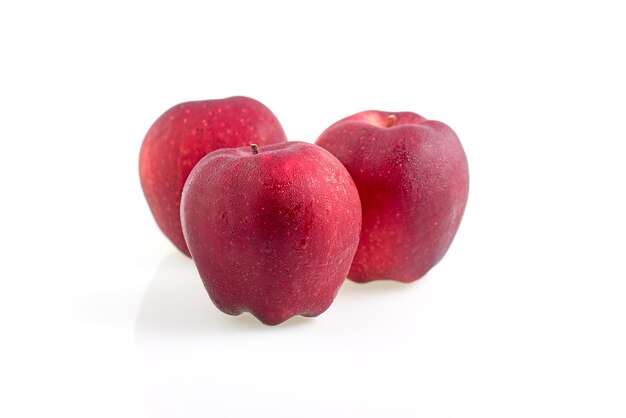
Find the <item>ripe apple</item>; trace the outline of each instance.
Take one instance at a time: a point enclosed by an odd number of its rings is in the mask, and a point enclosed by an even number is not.
[[[363,219],[361,239],[348,278],[356,282],[366,282],[379,279],[389,279],[405,282],[417,281],[439,262],[449,248],[459,226],[467,202],[469,181],[467,159],[458,138],[451,128],[441,122],[429,120],[410,112],[365,111],[341,120],[322,133],[316,144],[330,151],[341,161],[351,175],[358,189],[362,205]]]
[[[191,172],[182,193],[181,218],[185,238],[209,296],[220,310],[233,316],[248,311],[265,324],[276,325],[295,315],[316,316],[325,311],[332,302],[349,269],[358,244],[361,225],[361,206],[357,190],[348,172],[332,154],[316,145],[299,142],[216,150],[204,157]]]
[[[198,161],[207,154],[220,148],[248,145],[252,142],[262,145],[287,141],[285,134],[279,122],[270,110],[258,101],[245,97],[232,97],[224,99],[189,102],[179,104],[171,108],[158,118],[146,135],[141,148],[139,163],[141,184],[148,204],[158,225],[165,235],[184,253],[189,256],[189,251],[183,237],[180,220],[180,200],[184,184],[189,174]]]

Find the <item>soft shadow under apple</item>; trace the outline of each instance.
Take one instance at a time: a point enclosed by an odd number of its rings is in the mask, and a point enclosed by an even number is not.
[[[416,286],[423,280],[427,278],[425,277],[416,282],[404,283],[392,280],[379,280],[363,283],[357,283],[350,280],[346,279],[340,290],[340,294],[347,297],[354,296],[358,297],[361,296],[375,296],[383,294],[399,292],[404,292],[408,290],[407,288]]]

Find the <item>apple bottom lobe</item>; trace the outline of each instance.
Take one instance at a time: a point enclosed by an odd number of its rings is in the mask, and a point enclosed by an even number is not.
[[[449,209],[445,209],[451,200],[438,196],[439,205],[434,202],[426,202],[427,208],[419,208],[419,204],[414,205],[419,209],[399,212],[397,208],[392,206],[385,208],[383,201],[369,207],[378,208],[375,214],[365,212],[361,241],[347,278],[355,282],[363,283],[375,280],[392,280],[407,283],[420,279],[439,263],[451,245],[460,224],[465,204],[450,203]]]
[[[363,257],[359,257],[358,262],[353,265],[347,276],[352,281],[359,283],[365,283],[377,280],[391,280],[406,283],[414,282],[422,278],[443,258],[443,254],[430,258],[428,249],[422,249],[422,245],[413,245],[414,251],[410,251],[411,255],[407,256],[403,256],[395,252],[390,245],[383,247],[379,250],[380,256],[363,262]]]
[[[235,316],[248,312],[264,323],[270,325],[277,325],[296,315],[315,317],[327,310],[335,298],[349,268],[356,245],[346,251],[340,251],[338,257],[328,263],[310,262],[306,248],[290,251],[284,256],[284,260],[294,260],[294,265],[279,265],[269,262],[253,262],[263,257],[248,256],[246,259],[253,263],[254,267],[242,263],[240,268],[231,269],[230,276],[214,275],[204,269],[200,270],[205,288],[216,307],[225,313]],[[235,255],[224,255],[232,260],[232,266],[236,265]],[[312,242],[311,247],[317,246]]]
[[[330,306],[334,300],[336,293],[331,299],[320,304],[318,308],[314,310],[300,311],[284,310],[280,311],[263,309],[255,309],[243,307],[234,308],[223,306],[218,300],[211,298],[216,307],[226,314],[233,316],[239,316],[242,314],[249,313],[265,325],[274,326],[282,323],[295,316],[300,316],[309,318],[318,316],[325,312]]]

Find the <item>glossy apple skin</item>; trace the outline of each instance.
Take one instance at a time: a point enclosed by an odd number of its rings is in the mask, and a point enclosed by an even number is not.
[[[200,159],[216,149],[243,146],[251,143],[266,144],[285,142],[286,136],[278,120],[269,109],[256,100],[245,97],[233,97],[224,99],[189,102],[179,104],[171,108],[158,118],[146,135],[140,151],[139,167],[141,184],[148,204],[159,227],[178,249],[189,256],[190,254],[183,236],[180,220],[180,200],[184,184],[190,172]]]
[[[358,245],[361,223],[361,206],[357,190],[348,172],[331,153],[315,145],[299,142],[258,146],[258,154],[254,154],[250,147],[218,150],[204,157],[191,172],[182,194],[181,217],[185,238],[209,296],[219,309],[232,316],[248,311],[268,326],[278,324],[295,315],[316,316],[325,311],[332,302],[349,269]]]
[[[429,120],[410,112],[365,111],[341,120],[330,127],[317,139],[316,144],[330,151],[340,160],[352,176],[360,195],[363,213],[363,222],[361,238],[348,278],[356,282],[365,282],[382,279],[410,282],[419,279],[441,260],[450,246],[462,219],[468,196],[469,179],[467,159],[459,139],[452,129],[440,122]]]

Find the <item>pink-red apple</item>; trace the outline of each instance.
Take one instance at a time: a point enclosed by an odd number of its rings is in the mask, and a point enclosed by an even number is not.
[[[251,143],[262,144],[271,144],[287,141],[284,132],[279,122],[270,110],[258,101],[245,97],[233,97],[225,99],[188,102],[179,104],[171,108],[158,118],[149,130],[142,144],[139,163],[141,184],[148,204],[158,225],[165,235],[186,255],[190,255],[182,233],[180,218],[180,201],[184,184],[189,174],[198,161],[207,154],[219,148],[244,146]]]
[[[426,119],[414,113],[404,112],[365,111],[343,119],[328,128],[315,143],[330,151],[341,161],[351,175],[358,189],[362,205],[363,221],[360,243],[348,276],[352,281],[365,282],[380,279],[389,279],[405,282],[414,281],[426,274],[445,255],[458,229],[467,202],[469,181],[467,159],[457,135],[444,123]]]
[[[325,311],[332,302],[349,269],[358,245],[361,222],[361,206],[357,190],[348,172],[331,153],[315,145],[299,142],[216,150],[203,158],[191,172],[182,193],[181,218],[185,239],[209,296],[219,309],[232,316],[248,311],[268,326],[278,324],[295,315],[316,316]]]

